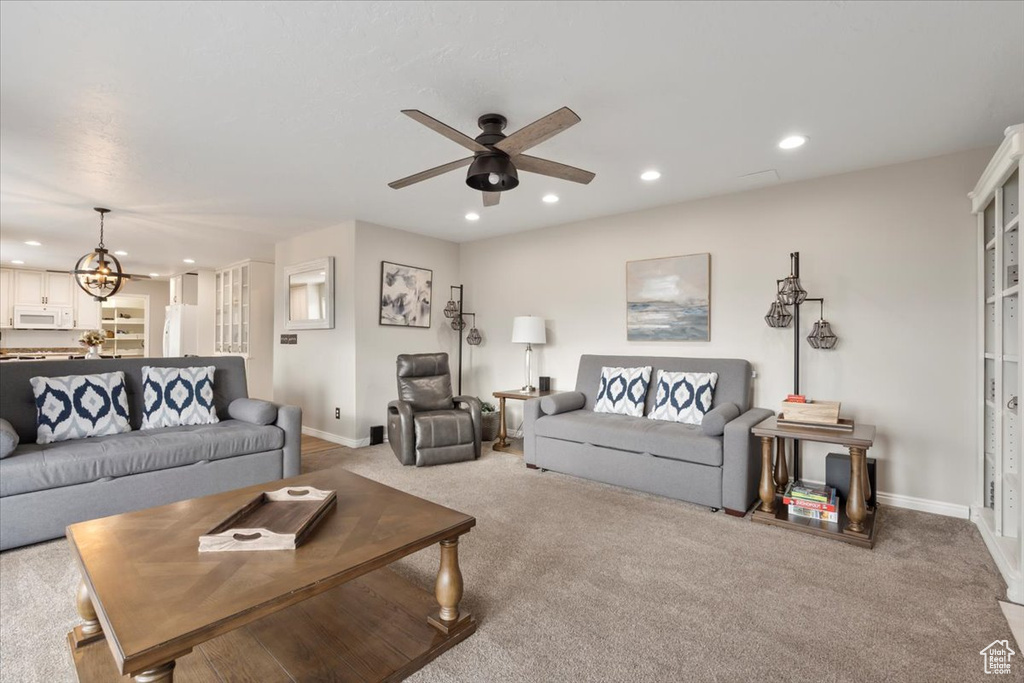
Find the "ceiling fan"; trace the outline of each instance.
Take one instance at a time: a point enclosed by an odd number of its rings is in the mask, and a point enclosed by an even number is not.
[[[470,166],[465,184],[483,193],[483,206],[493,206],[499,204],[501,192],[513,189],[519,184],[518,171],[531,172],[587,185],[595,177],[594,173],[556,162],[523,154],[527,150],[545,141],[579,122],[580,118],[567,106],[556,111],[507,136],[502,132],[507,124],[506,118],[499,114],[486,114],[478,118],[478,125],[483,132],[474,139],[418,110],[402,110],[402,113],[473,152],[472,156],[448,163],[389,183],[390,188],[399,189],[466,166]]]

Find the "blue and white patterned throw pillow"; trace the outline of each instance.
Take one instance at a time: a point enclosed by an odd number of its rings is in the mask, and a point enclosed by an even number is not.
[[[123,371],[91,375],[51,377],[34,377],[30,379],[37,409],[37,443],[44,444],[74,439],[130,432],[128,405]]]
[[[214,405],[213,379],[215,370],[214,366],[180,368],[143,366],[143,411],[142,430],[185,425],[211,424],[219,422]]]
[[[711,408],[714,390],[718,379],[718,373],[667,372],[658,370],[655,403],[648,417],[652,419],[680,422],[696,425],[701,425],[704,416]]]
[[[603,367],[594,412],[611,413],[642,417],[644,413],[645,400],[652,368],[648,366],[635,368]]]

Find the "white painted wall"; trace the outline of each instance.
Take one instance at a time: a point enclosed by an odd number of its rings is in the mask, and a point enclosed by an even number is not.
[[[534,354],[539,373],[553,376],[556,389],[573,389],[581,353],[747,358],[756,366],[755,405],[774,408],[792,386],[792,330],[772,330],[762,321],[775,292],[775,280],[788,274],[790,250],[801,252],[803,283],[813,296],[826,297],[826,313],[841,340],[835,352],[815,351],[802,341],[802,390],[812,398],[842,400],[844,414],[878,426],[878,437],[870,455],[879,459],[879,491],[960,506],[971,504],[976,441],[975,342],[975,223],[966,197],[993,151],[985,149],[610,217],[464,244],[459,258],[470,310],[476,311],[486,342],[476,350],[468,390],[481,396],[522,385],[523,347],[510,343],[512,316],[530,314],[548,318],[548,344]],[[625,331],[625,261],[702,252],[712,253],[712,339],[710,343],[627,343]],[[805,477],[823,480],[825,447],[806,447]],[[804,337],[809,330],[817,307],[805,306]]]
[[[356,222],[356,255],[355,272],[357,297],[355,306],[356,352],[356,394],[357,414],[355,438],[368,439],[370,425],[386,425],[386,404],[397,397],[395,360],[399,354],[445,351],[449,353],[453,378],[453,390],[457,390],[458,333],[452,330],[442,311],[449,298],[450,285],[458,285],[459,246],[454,243],[368,223]],[[430,328],[415,328],[379,325],[381,262],[385,260],[432,270],[432,319]]]
[[[274,398],[275,402],[302,406],[303,412],[303,426],[319,433],[347,438],[355,434],[356,416],[356,400],[354,304],[356,297],[354,271],[356,226],[353,220],[335,226],[303,234],[277,244],[275,249],[274,326]],[[331,255],[335,258],[335,328],[328,330],[297,330],[298,341],[297,345],[280,345],[280,334],[284,333],[284,269],[291,265]],[[335,407],[341,409],[341,420],[334,418]]]

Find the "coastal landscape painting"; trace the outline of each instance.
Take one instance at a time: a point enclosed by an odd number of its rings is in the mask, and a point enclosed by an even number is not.
[[[627,341],[710,341],[710,253],[697,254],[627,262]]]

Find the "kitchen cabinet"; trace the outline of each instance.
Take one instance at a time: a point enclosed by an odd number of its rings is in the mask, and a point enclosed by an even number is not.
[[[249,395],[255,398],[272,399],[274,264],[252,261],[244,261],[217,271],[215,277],[215,350],[218,355],[242,355],[246,360]]]
[[[99,329],[101,326],[101,302],[96,301],[91,294],[86,293],[82,288],[75,285],[75,290],[74,294],[75,298],[74,327],[79,330],[86,330]]]
[[[9,328],[13,326],[13,312],[14,298],[13,293],[14,279],[13,281],[14,273],[13,269],[0,269],[0,328]]]
[[[74,302],[73,288],[77,286],[74,282],[71,273],[55,273],[37,270],[13,269],[14,293],[14,305],[59,305],[72,306]]]
[[[198,304],[199,276],[195,273],[186,273],[171,277],[169,283],[169,298],[170,304],[183,304],[194,305]]]

